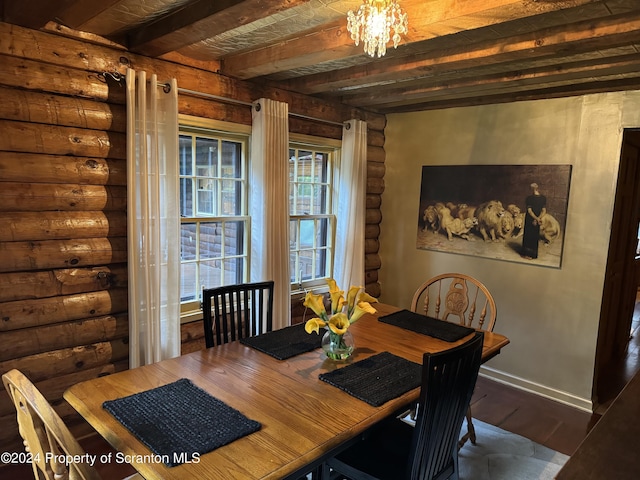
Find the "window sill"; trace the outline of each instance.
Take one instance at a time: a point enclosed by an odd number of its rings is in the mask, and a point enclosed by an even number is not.
[[[198,310],[194,310],[183,312],[181,312],[180,319],[180,323],[183,324],[201,320],[203,319],[203,314],[202,312],[199,308]]]

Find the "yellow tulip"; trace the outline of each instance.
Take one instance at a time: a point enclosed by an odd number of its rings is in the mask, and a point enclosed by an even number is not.
[[[309,320],[308,320],[305,325],[305,331],[309,334],[313,332],[314,332],[319,335],[319,329],[326,326],[326,322],[319,318],[313,318]]]
[[[342,313],[338,313],[334,315],[329,319],[328,327],[331,331],[336,334],[342,335],[347,332],[347,330],[350,324],[349,320],[346,315],[347,314]]]
[[[354,309],[353,313],[349,318],[350,323],[353,323],[359,319],[363,315],[366,313],[374,314],[377,311],[367,302],[359,302]]]
[[[313,294],[312,292],[308,292],[303,303],[304,306],[310,308],[315,314],[319,316],[325,321],[327,317],[326,311],[324,305],[324,296],[317,294]]]

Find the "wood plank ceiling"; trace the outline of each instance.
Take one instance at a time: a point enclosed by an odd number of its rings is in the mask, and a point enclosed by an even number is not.
[[[105,39],[137,53],[210,69],[235,78],[254,81],[382,113],[413,111],[640,88],[640,0],[398,0],[408,15],[409,31],[397,49],[390,48],[384,58],[371,58],[354,45],[346,29],[346,12],[357,9],[363,0],[99,0],[7,0],[3,2],[2,21],[32,28],[69,32],[92,39]]]

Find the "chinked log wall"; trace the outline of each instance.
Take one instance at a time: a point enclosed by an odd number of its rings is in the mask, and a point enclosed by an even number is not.
[[[125,90],[122,85],[99,76],[103,72],[124,72],[127,66],[157,73],[160,80],[176,77],[181,88],[249,102],[262,97],[288,102],[290,111],[338,122],[354,117],[366,120],[369,126],[366,246],[366,288],[373,296],[379,296],[378,272],[381,262],[378,253],[381,195],[384,188],[384,117],[307,97],[234,80],[197,68],[139,56],[104,43],[90,43],[48,32],[36,31],[0,23],[0,374],[14,368],[22,369],[79,435],[88,429],[62,398],[63,391],[74,383],[127,368],[128,354],[126,203],[126,127]],[[179,94],[179,113],[250,125],[250,108]],[[0,397],[0,450],[20,449],[14,411],[3,388]],[[290,117],[291,132],[340,139],[341,127]],[[203,347],[201,323],[183,325],[183,353]]]

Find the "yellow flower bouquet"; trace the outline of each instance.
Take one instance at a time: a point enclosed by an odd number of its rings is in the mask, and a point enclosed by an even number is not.
[[[340,290],[334,279],[327,279],[331,301],[331,316],[327,313],[324,303],[324,295],[309,293],[305,296],[304,306],[309,308],[318,316],[307,321],[305,325],[306,332],[319,334],[320,327],[327,330],[322,341],[322,347],[329,358],[336,360],[343,360],[348,358],[353,351],[354,346],[352,337],[348,330],[349,326],[366,313],[373,313],[377,311],[370,305],[378,300],[365,292],[362,287],[352,286],[349,290],[345,300],[344,291]]]

